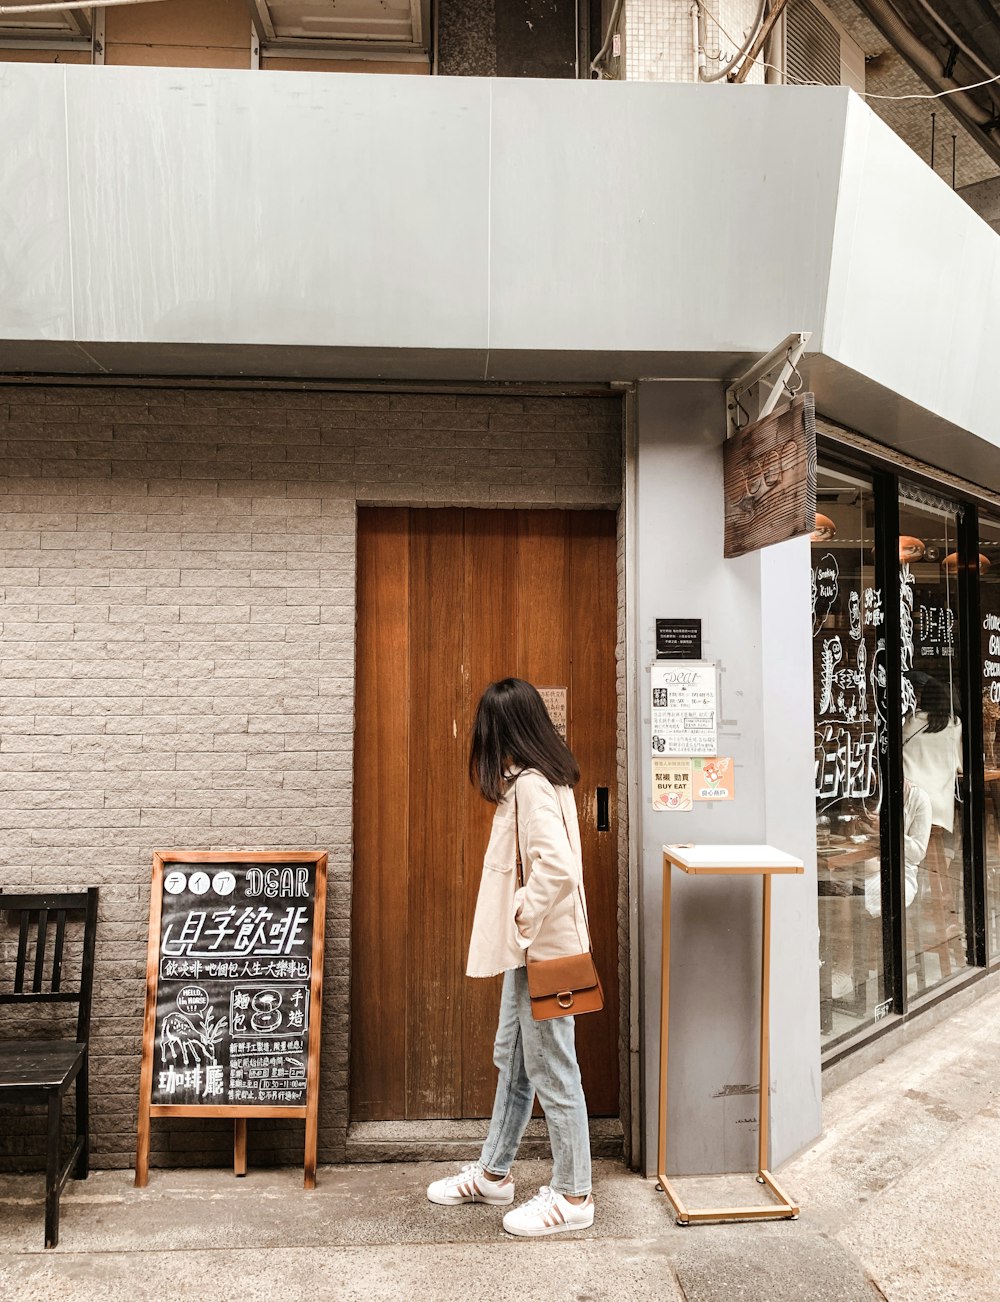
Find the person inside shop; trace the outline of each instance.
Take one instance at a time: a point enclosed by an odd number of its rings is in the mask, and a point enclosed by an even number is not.
[[[924,676],[917,689],[917,707],[903,725],[903,769],[905,777],[925,791],[930,798],[932,813],[932,830],[928,850],[929,867],[943,867],[953,832],[957,781],[962,771],[962,727],[953,707],[952,695],[948,687],[933,677]]]
[[[932,826],[932,807],[928,794],[908,779],[904,778],[903,791],[904,904],[908,909],[917,895],[919,867],[926,855]],[[865,905],[867,913],[873,918],[881,916],[881,863],[879,858],[866,860]]]
[[[503,1217],[503,1228],[513,1235],[535,1237],[588,1228],[594,1220],[588,1114],[576,1053],[573,1015],[534,1020],[525,965],[529,946],[532,960],[568,957],[590,949],[577,812],[573,790],[581,775],[576,761],[554,725],[537,690],[524,680],[508,678],[488,686],[476,707],[468,774],[484,798],[496,806],[474,916],[466,975],[485,978],[504,973],[493,1059],[499,1074],[489,1131],[478,1160],[428,1186],[427,1197],[434,1203],[449,1206],[471,1203],[513,1206],[516,1188],[511,1170],[537,1094],[546,1118],[553,1158],[551,1183]],[[518,886],[516,866],[523,863],[524,885]]]
[[[908,909],[917,895],[919,868],[926,855],[932,824],[931,804],[928,794],[904,777],[902,822],[904,861],[904,904]],[[852,889],[848,885],[842,893],[843,898],[829,900],[828,915],[833,938],[833,970],[831,980],[831,993],[834,1000],[851,997],[856,977],[849,974],[855,967],[855,949],[861,939],[854,931],[857,921],[855,900],[863,892],[859,884]],[[876,855],[865,858],[863,891],[865,915],[872,920],[880,918],[882,913],[881,858]],[[877,840],[879,835],[879,815],[875,814],[859,821],[854,825]],[[838,870],[835,862],[830,865],[833,872]],[[845,876],[851,871],[848,863]],[[870,946],[869,954],[876,952]]]
[[[953,840],[958,783],[962,770],[962,725],[954,710],[951,689],[936,678],[928,676],[917,687],[917,708],[903,724],[903,770],[905,777],[925,791],[930,799],[932,824],[925,861],[927,873],[934,875],[933,890],[953,919],[943,924],[950,939],[961,931],[949,865],[955,854]]]

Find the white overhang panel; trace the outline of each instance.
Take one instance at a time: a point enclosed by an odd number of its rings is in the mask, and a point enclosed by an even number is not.
[[[810,375],[827,415],[996,487],[1000,481],[1000,421],[988,387],[1000,329],[1000,239],[855,98],[842,88],[734,87],[290,73],[0,64],[0,222],[0,370],[417,379],[628,380],[644,377],[721,379],[738,374],[792,330],[812,330]]]
[[[854,95],[850,100],[822,341],[823,361],[815,365],[815,384],[820,397],[836,385],[841,419],[850,424],[877,422],[883,436],[914,455],[945,466],[952,457],[976,456],[980,483],[991,472],[991,488],[1000,489],[996,452],[1000,444],[1000,405],[993,390],[1000,353],[1000,236]],[[963,431],[976,436],[971,445]]]

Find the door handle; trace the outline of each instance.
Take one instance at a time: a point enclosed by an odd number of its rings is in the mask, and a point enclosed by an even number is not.
[[[596,828],[598,832],[606,832],[610,830],[609,811],[609,787],[598,786],[596,790]]]

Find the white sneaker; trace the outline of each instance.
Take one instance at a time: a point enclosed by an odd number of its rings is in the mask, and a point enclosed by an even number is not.
[[[447,1206],[478,1202],[497,1205],[509,1205],[514,1201],[515,1187],[511,1171],[501,1181],[492,1181],[486,1178],[482,1164],[476,1162],[467,1165],[458,1173],[433,1182],[427,1187],[427,1197],[432,1203]]]
[[[586,1229],[592,1225],[594,1218],[594,1204],[592,1194],[581,1204],[571,1203],[562,1195],[547,1187],[542,1187],[537,1195],[521,1206],[507,1213],[503,1219],[503,1227],[510,1234],[527,1237],[538,1237],[560,1232]]]

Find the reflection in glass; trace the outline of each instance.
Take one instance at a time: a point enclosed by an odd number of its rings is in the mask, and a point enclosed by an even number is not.
[[[961,787],[963,706],[959,670],[959,613],[956,510],[949,504],[910,500],[905,489],[900,500],[900,598],[903,738],[903,773],[913,800],[920,804],[920,838],[906,834],[906,887],[907,985],[911,998],[949,978],[967,965],[964,899],[963,812]],[[930,828],[922,845],[928,810]]]
[[[1000,958],[1000,816],[1000,523],[981,519],[980,528],[980,595],[985,815],[984,842],[985,846],[988,940],[990,961]]]
[[[879,815],[880,797],[879,753],[884,745],[885,691],[883,602],[874,579],[874,501],[870,482],[823,467],[818,471],[817,528],[812,540],[812,583],[818,881],[821,952],[820,989],[822,1042],[827,1045],[875,1021],[884,1004],[886,985],[882,953]]]

